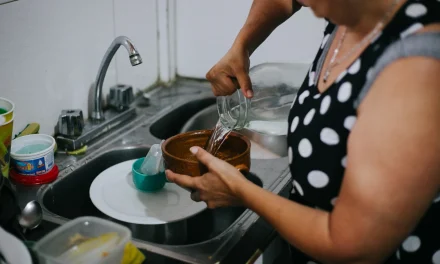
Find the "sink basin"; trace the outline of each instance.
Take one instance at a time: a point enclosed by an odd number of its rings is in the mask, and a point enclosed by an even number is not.
[[[205,98],[203,99],[193,100],[174,109],[157,120],[151,125],[150,130],[151,134],[157,138],[164,139],[181,133],[195,130],[210,129],[214,128],[219,118],[215,98]],[[236,131],[246,136],[250,139],[252,144],[251,153],[251,158],[256,159],[276,159],[287,156],[287,139],[286,135],[270,135],[244,128],[238,131]]]
[[[166,139],[180,133],[182,128],[189,119],[205,108],[216,104],[216,99],[213,97],[205,98],[191,101],[180,106],[156,120],[150,127],[150,133],[157,138],[162,139]],[[218,120],[214,120],[214,124]],[[210,129],[215,126],[211,126]]]
[[[38,198],[44,209],[55,216],[70,219],[82,216],[95,216],[111,220],[126,226],[131,229],[133,238],[154,243],[170,245],[185,245],[203,242],[215,237],[222,233],[236,221],[245,210],[243,207],[238,207],[213,209],[207,209],[187,219],[167,224],[155,225],[143,225],[126,223],[112,218],[99,211],[93,204],[89,196],[89,190],[93,181],[101,172],[110,167],[121,162],[146,156],[150,146],[128,146],[109,150],[91,159],[64,177],[58,180],[54,183],[43,187],[40,192]],[[262,181],[253,174],[244,175],[256,184],[262,187]]]

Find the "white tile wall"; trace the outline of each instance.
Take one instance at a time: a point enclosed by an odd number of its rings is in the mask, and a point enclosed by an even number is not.
[[[177,48],[177,73],[182,76],[204,78],[206,73],[224,54],[230,47],[246,19],[253,0],[224,0],[220,1],[192,0],[177,1],[176,13]],[[252,66],[263,62],[289,62],[310,63],[313,59],[321,40],[324,27],[324,21],[315,17],[309,8],[303,8],[288,21],[276,29],[260,48],[251,57]]]
[[[94,81],[101,59],[113,39],[119,35],[125,35],[132,39],[143,57],[143,64],[132,68],[124,50],[119,50],[107,73],[104,89],[104,93],[108,92],[109,87],[117,82],[131,84],[136,88],[144,88],[154,83],[159,76],[166,81],[173,79],[176,71],[180,76],[202,78],[212,65],[219,60],[227,50],[246,19],[252,0],[224,0],[220,1],[190,0],[74,0],[21,0],[0,6],[0,96],[13,100],[16,104],[15,134],[30,122],[39,122],[41,126],[41,133],[51,133],[61,110],[67,108],[80,108],[87,114],[87,99],[91,85]],[[262,46],[255,52],[251,59],[252,65],[268,61],[283,61],[309,63],[312,59],[320,42],[324,22],[315,18],[309,9],[303,9],[287,22],[278,28]]]
[[[51,133],[61,110],[67,108],[80,108],[87,114],[87,105],[88,91],[95,78],[101,59],[114,37],[118,35],[125,35],[131,38],[141,53],[145,63],[136,67],[130,66],[125,50],[119,50],[116,59],[109,68],[104,86],[104,92],[117,81],[134,85],[134,87],[143,88],[154,83],[158,74],[157,65],[156,0],[77,0],[73,1],[63,0],[22,0],[0,6],[0,96],[11,99],[16,105],[14,129],[15,134],[30,122],[39,122],[41,126],[41,133]]]

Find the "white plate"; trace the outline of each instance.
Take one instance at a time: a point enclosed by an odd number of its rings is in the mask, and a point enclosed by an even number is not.
[[[147,224],[151,225],[168,223],[187,218],[204,210],[207,205],[203,202],[195,202],[191,200],[189,192],[173,183],[166,183],[163,189],[153,193],[149,193],[140,191],[134,186],[131,173],[132,165],[136,160],[130,160],[113,166],[107,169],[97,176],[90,187],[90,197],[93,203],[100,211],[109,216],[124,222],[138,224]]]
[[[2,228],[0,226],[0,251],[5,258],[8,264],[32,264],[31,256],[27,248],[24,243],[11,234],[7,232]]]

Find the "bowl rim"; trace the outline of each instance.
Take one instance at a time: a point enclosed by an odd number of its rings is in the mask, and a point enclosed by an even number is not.
[[[11,104],[11,109],[9,110],[5,113],[1,114],[3,116],[9,115],[9,114],[13,113],[15,109],[15,105],[14,102],[13,102],[10,100],[6,98],[2,97],[0,97],[0,101],[4,101],[10,104]]]
[[[171,137],[170,137],[163,142],[161,147],[162,151],[164,157],[165,156],[164,154],[174,159],[192,164],[198,164],[199,162],[200,161],[196,161],[184,159],[171,154],[166,150],[166,146],[172,141],[176,139],[186,135],[199,134],[203,135],[205,134],[209,134],[213,132],[213,129],[206,129],[202,130],[197,130],[189,131],[184,133],[180,133]],[[250,140],[245,136],[235,131],[231,131],[230,136],[232,135],[233,136],[241,139],[245,142],[247,146],[246,150],[239,154],[239,155],[229,158],[225,159],[226,162],[239,158],[245,155],[250,152],[251,144]]]
[[[132,171],[132,177],[135,177],[135,173],[140,176],[147,178],[148,177],[154,177],[163,176],[162,173],[164,172],[160,172],[156,174],[150,175],[145,174],[140,171],[140,168],[142,164],[141,161],[143,162],[144,161],[146,157],[143,157],[136,159],[133,163],[131,167]],[[136,163],[141,163],[138,170],[135,168],[135,164],[138,164]]]
[[[13,159],[21,161],[25,161],[29,160],[38,159],[52,152],[53,154],[54,150],[56,141],[55,140],[52,136],[45,134],[31,134],[22,136],[16,138],[11,141],[11,147],[10,154]],[[36,140],[40,139],[42,140],[46,139],[46,140],[50,141],[50,145],[48,147],[41,151],[29,154],[21,154],[15,153],[19,150],[15,147],[19,142],[33,139],[34,138]],[[15,144],[14,149],[13,146],[14,142]]]

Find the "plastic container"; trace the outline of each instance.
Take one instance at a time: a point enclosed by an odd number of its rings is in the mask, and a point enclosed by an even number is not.
[[[54,164],[54,155],[55,139],[49,135],[39,134],[33,134],[16,138],[12,141],[11,152],[11,167],[19,174],[32,176],[45,174],[53,168]]]
[[[33,248],[38,255],[40,264],[88,263],[86,264],[108,263],[121,263],[124,253],[125,246],[131,239],[131,232],[128,228],[110,221],[94,217],[79,217],[57,228],[38,241]],[[80,237],[95,238],[101,238],[107,234],[116,235],[117,239],[112,239],[116,236],[112,236],[111,241],[102,239],[89,240],[80,244],[73,242]],[[86,248],[84,243],[88,243]],[[70,253],[70,257],[65,256]]]
[[[132,168],[132,176],[133,182],[136,188],[142,191],[147,192],[155,192],[161,190],[168,181],[164,171],[162,171],[152,175],[147,175],[141,172],[141,166],[146,158],[140,158],[133,163]]]
[[[53,165],[55,166],[48,172],[44,174],[33,176],[24,175],[18,174],[13,168],[10,172],[10,177],[14,182],[19,184],[31,186],[32,185],[37,185],[46,184],[52,182],[57,179],[59,173],[59,169],[57,165]]]
[[[245,128],[266,134],[280,135],[287,134],[287,120],[291,105],[294,100],[307,72],[309,65],[305,64],[283,63],[263,63],[250,68],[249,75],[252,83],[252,87],[254,95],[252,99],[245,98],[240,89],[230,96],[221,96],[217,97],[217,107],[220,120],[223,126],[232,129],[239,130]]]

